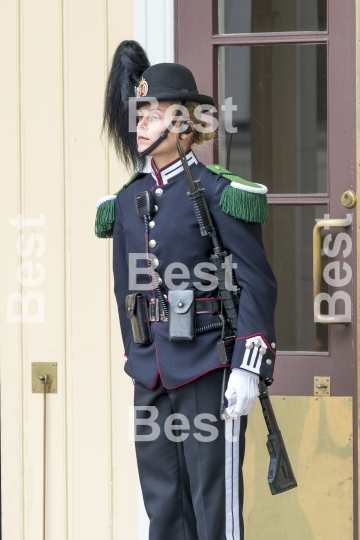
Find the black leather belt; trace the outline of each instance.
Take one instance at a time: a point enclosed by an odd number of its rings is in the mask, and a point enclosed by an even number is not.
[[[214,298],[212,297],[210,298],[200,299],[196,299],[196,314],[221,314],[221,299],[218,297]],[[149,303],[149,322],[155,322],[161,320],[163,320],[164,316],[163,310],[161,304],[157,298],[155,299],[151,299]]]

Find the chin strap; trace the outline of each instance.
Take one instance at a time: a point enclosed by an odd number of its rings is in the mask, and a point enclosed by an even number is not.
[[[138,152],[141,157],[146,157],[162,143],[162,141],[166,139],[171,130],[174,126],[176,122],[178,117],[181,115],[181,111],[177,110],[173,120],[172,121],[169,125],[154,143],[148,148],[142,152]],[[180,106],[185,106],[186,101],[182,101]]]
[[[152,145],[142,152],[138,152],[140,156],[145,157],[147,156],[160,145],[163,140],[165,140],[171,130],[173,126],[173,124],[171,124],[160,136]]]

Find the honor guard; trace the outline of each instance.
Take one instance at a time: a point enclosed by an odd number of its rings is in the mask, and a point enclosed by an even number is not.
[[[239,540],[244,538],[242,513],[243,493],[242,470],[247,416],[258,394],[259,379],[271,385],[276,351],[274,321],[277,286],[263,247],[261,225],[268,221],[266,186],[244,180],[218,165],[205,166],[197,158],[194,149],[214,136],[200,106],[214,106],[214,98],[199,93],[192,72],[183,65],[172,63],[150,65],[144,50],[135,41],[123,41],[116,50],[106,86],[103,127],[114,145],[119,159],[136,174],[115,194],[98,201],[95,230],[99,238],[113,238],[113,264],[115,291],[126,358],[125,371],[135,381],[136,453],[145,507],[150,521],[149,540]],[[227,408],[222,416],[219,406],[226,388]],[[148,155],[151,159],[149,172],[143,172]],[[189,175],[194,181],[194,191],[189,190]]]

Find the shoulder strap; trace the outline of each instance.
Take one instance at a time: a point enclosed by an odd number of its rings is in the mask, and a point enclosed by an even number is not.
[[[251,182],[235,175],[220,165],[208,165],[207,168],[215,174],[220,175],[231,182],[223,189],[219,205],[225,213],[247,222],[257,222],[263,224],[269,222],[267,199],[266,200],[267,187],[261,184]]]

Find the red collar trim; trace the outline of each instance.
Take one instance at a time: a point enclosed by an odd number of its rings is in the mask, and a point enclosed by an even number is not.
[[[155,175],[157,184],[158,185],[162,186],[163,184],[163,183],[160,170],[158,169],[157,168],[153,158],[151,160],[151,167]]]
[[[157,184],[157,185],[161,186],[163,185],[162,174],[164,172],[170,167],[175,164],[179,162],[179,164],[181,163],[180,156],[163,167],[159,169],[157,168],[153,157],[151,160],[151,167],[154,174],[156,178]],[[188,154],[193,153],[191,148],[189,148],[185,153],[186,158]]]

